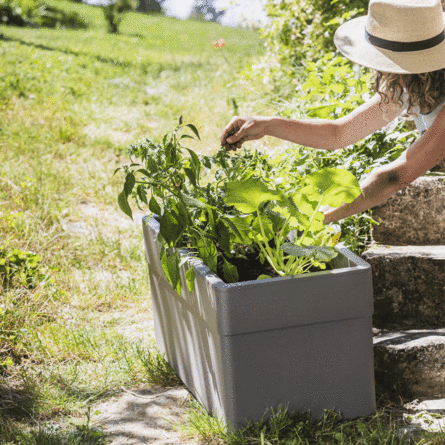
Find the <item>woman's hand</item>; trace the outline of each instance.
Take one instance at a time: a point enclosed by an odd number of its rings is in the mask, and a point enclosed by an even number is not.
[[[243,143],[247,141],[260,139],[266,135],[266,128],[270,118],[251,116],[241,117],[235,116],[225,128],[221,138],[221,145],[227,150],[235,150],[241,147]]]

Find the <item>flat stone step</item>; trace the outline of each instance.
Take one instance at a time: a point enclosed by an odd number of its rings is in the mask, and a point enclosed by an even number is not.
[[[372,208],[372,217],[381,224],[372,226],[371,237],[377,244],[400,245],[445,245],[445,174],[438,173],[433,176],[422,176],[378,206]]]
[[[408,399],[431,397],[443,397],[445,393],[445,328],[439,329],[411,330],[379,330],[373,327],[374,356],[375,378],[377,383],[391,390],[397,389],[400,394]]]
[[[439,328],[445,326],[445,245],[439,246],[386,246],[376,245],[364,252],[360,257],[371,265],[373,282],[374,305],[373,326],[380,329],[397,328],[401,329],[418,328]]]
[[[388,409],[394,419],[405,426],[397,430],[398,437],[405,436],[409,436],[417,438],[421,437],[422,433],[429,432],[436,433],[445,429],[445,398],[434,399],[428,398],[420,398],[404,404],[402,409]]]

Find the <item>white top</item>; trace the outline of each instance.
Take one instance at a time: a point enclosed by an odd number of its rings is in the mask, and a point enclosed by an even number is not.
[[[418,116],[413,118],[416,126],[419,131],[420,135],[422,135],[430,128],[441,108],[445,103],[445,99],[440,102],[438,106],[432,112],[428,114],[420,114],[419,112],[420,110],[418,106],[413,107],[412,111],[418,114]],[[405,90],[401,98],[403,102],[403,110],[406,111],[408,107],[408,94]]]

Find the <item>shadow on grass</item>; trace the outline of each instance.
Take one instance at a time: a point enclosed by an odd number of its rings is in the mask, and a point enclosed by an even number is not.
[[[84,56],[91,57],[102,63],[107,63],[112,64],[118,66],[122,66],[127,67],[132,65],[131,63],[119,61],[115,59],[109,58],[104,57],[87,53],[58,48],[54,48],[49,46],[36,43],[28,42],[21,39],[15,38],[11,38],[0,33],[0,40],[7,41],[16,42],[28,46],[33,47],[44,50],[51,51],[57,51],[62,52],[66,54],[78,56]]]

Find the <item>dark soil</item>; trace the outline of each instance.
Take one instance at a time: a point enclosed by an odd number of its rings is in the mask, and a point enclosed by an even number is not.
[[[247,254],[247,260],[240,258],[236,258],[230,261],[237,267],[239,278],[239,282],[255,280],[261,275],[268,275],[273,278],[280,277],[266,261],[262,265],[259,259],[257,253],[252,254]],[[217,265],[217,274],[219,278],[226,282],[223,277],[223,259],[219,257]],[[334,269],[330,263],[326,263],[326,269],[322,269],[312,266],[309,270],[309,272],[315,272],[331,270]]]

